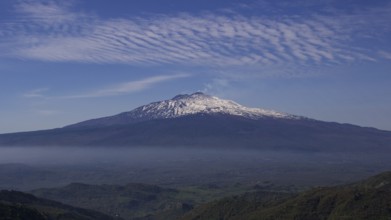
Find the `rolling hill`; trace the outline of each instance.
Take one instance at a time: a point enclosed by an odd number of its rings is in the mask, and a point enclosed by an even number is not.
[[[384,220],[391,219],[391,172],[386,172],[357,183],[347,185],[332,187],[322,187],[309,190],[292,197],[284,198],[272,197],[266,200],[263,192],[250,193],[221,200],[203,205],[186,214],[182,219],[185,220],[208,219],[234,220],[239,219],[256,219],[265,220],[286,219],[315,220],[335,220],[339,219],[364,220]]]
[[[177,197],[181,193],[177,190],[152,185],[142,184],[128,184],[123,186],[115,185],[93,185],[78,183],[73,183],[61,188],[44,189],[32,190],[33,194],[41,197],[59,201],[66,204],[71,204],[76,206],[100,211],[113,216],[120,216],[125,219],[133,219],[137,217],[142,217],[156,212],[170,210],[179,212],[179,215],[184,213],[183,208],[187,206],[185,201],[180,201]]]

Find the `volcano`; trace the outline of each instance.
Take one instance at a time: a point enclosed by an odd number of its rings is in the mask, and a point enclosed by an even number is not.
[[[245,107],[233,101],[219,98],[198,92],[198,93],[177,95],[171,99],[155,102],[112,116],[88,120],[56,129],[5,134],[0,135],[0,146],[7,146],[143,146],[179,146],[183,147],[190,146],[228,148],[248,148],[268,150],[278,150],[324,152],[336,151],[351,152],[391,151],[391,132],[371,128],[333,122],[326,122],[295,115],[265,109]]]

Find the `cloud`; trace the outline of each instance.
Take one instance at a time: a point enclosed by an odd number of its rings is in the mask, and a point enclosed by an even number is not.
[[[370,61],[378,59],[379,55],[370,45],[360,43],[363,38],[371,37],[376,38],[383,37],[381,33],[390,33],[389,25],[391,5],[380,8],[373,8],[362,11],[354,11],[350,13],[320,13],[303,16],[294,15],[281,17],[256,15],[247,17],[232,9],[227,15],[222,12],[207,12],[199,14],[184,13],[167,15],[149,15],[141,17],[103,19],[93,15],[76,11],[69,3],[65,4],[57,1],[48,1],[44,4],[39,1],[23,1],[16,6],[17,11],[22,19],[17,19],[1,28],[0,38],[11,42],[1,45],[4,56],[56,62],[121,63],[133,65],[161,65],[168,64],[217,67],[238,66],[264,66],[288,64],[296,65],[321,64],[335,64],[365,60]]]
[[[28,98],[42,98],[46,97],[43,93],[49,90],[48,88],[38,88],[40,89],[36,89],[26,92],[27,93],[23,94],[23,97]]]
[[[24,18],[32,20],[35,22],[40,22],[46,24],[55,24],[73,22],[78,16],[74,13],[69,13],[70,11],[68,10],[69,4],[65,3],[65,4],[58,1],[48,1],[44,2],[27,0],[21,1],[17,4],[17,10]]]
[[[89,98],[104,97],[122,95],[140,91],[147,89],[157,84],[181,78],[189,77],[189,74],[177,74],[175,75],[164,75],[156,76],[134,81],[123,83],[106,88],[82,94],[66,96],[60,97],[63,98],[69,99],[78,98]]]
[[[40,109],[42,110],[35,110],[34,112],[39,115],[46,116],[50,116],[60,114],[60,112],[59,111],[51,110],[46,110]]]
[[[93,98],[115,96],[128,94],[144,90],[152,87],[160,83],[166,82],[182,78],[186,78],[192,76],[189,74],[182,73],[180,74],[164,75],[160,75],[129,82],[121,83],[107,87],[102,89],[98,89],[94,91],[73,95],[55,96],[51,96],[44,93],[50,90],[47,88],[40,88],[32,90],[27,92],[22,95],[25,98],[34,98],[57,99],[66,99],[89,98]],[[46,111],[35,111],[38,113],[47,115],[53,113],[52,111]]]
[[[211,91],[215,90],[216,88],[225,87],[230,87],[229,80],[225,78],[215,78],[210,82],[205,84],[204,87],[203,92],[208,93]]]
[[[378,54],[385,59],[391,60],[391,53],[386,51],[379,51]]]

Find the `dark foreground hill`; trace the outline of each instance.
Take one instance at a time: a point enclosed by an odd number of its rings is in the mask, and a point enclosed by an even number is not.
[[[391,172],[386,172],[361,182],[348,185],[333,187],[317,188],[310,190],[289,198],[275,198],[267,199],[259,193],[249,193],[241,196],[237,196],[202,205],[184,216],[182,220],[210,219],[231,220],[248,219],[273,220],[278,219],[291,220],[295,219],[306,220],[338,220],[342,219],[351,220],[387,220],[391,219]]]
[[[25,193],[14,191],[10,191],[2,190],[0,193],[0,219],[5,220],[110,220],[119,219],[95,211],[77,208],[57,202],[45,199],[38,198],[32,195]]]
[[[164,211],[169,211],[173,215],[181,215],[193,207],[188,204],[183,199],[179,198],[184,195],[180,191],[172,189],[159,187],[159,186],[143,184],[128,184],[123,186],[113,185],[93,185],[78,183],[73,183],[62,188],[42,189],[32,191],[32,193],[38,196],[62,202],[66,204],[71,204],[76,206],[100,211],[113,216],[120,216],[125,219],[133,219]]]

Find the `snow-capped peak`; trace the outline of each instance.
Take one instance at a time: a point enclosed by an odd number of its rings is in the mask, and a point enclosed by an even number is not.
[[[197,92],[190,95],[186,94],[178,95],[171,99],[145,105],[126,113],[129,116],[133,118],[146,118],[150,119],[173,118],[189,115],[200,114],[225,114],[229,115],[242,116],[247,118],[256,119],[267,117],[280,118],[287,118],[292,119],[299,118],[298,116],[257,108],[248,108],[230,100],[225,100],[199,92]]]
[[[156,119],[162,119],[177,118],[183,116],[201,114],[207,114],[211,115],[216,114],[222,114],[227,115],[240,116],[251,119],[271,118],[282,119],[301,119],[302,117],[274,111],[257,108],[251,108],[245,107],[233,101],[222,99],[199,92],[198,92],[188,95],[189,94],[178,95],[171,99],[152,103],[142,106],[128,112],[121,113],[117,115],[89,120],[68,126],[67,127],[103,126],[114,125],[120,125]]]

